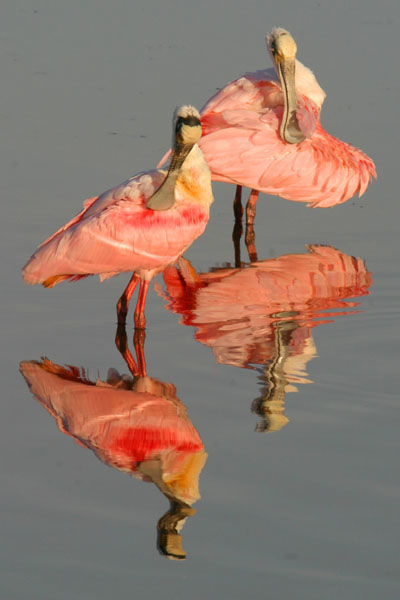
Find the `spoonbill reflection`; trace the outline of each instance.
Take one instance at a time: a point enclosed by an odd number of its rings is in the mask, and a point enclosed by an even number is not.
[[[27,283],[52,287],[65,280],[73,281],[98,273],[101,281],[125,271],[135,271],[117,305],[118,323],[125,323],[130,299],[139,281],[140,289],[135,314],[135,327],[145,328],[144,310],[149,281],[168,265],[174,263],[196,238],[202,234],[209,219],[209,208],[213,200],[210,172],[196,143],[201,135],[200,115],[194,107],[182,106],[173,117],[173,153],[169,171],[155,170],[139,174],[116,187],[84,203],[84,210],[42,243],[23,269],[23,277]]]
[[[296,384],[312,382],[306,377],[305,366],[316,354],[311,328],[324,323],[330,323],[333,316],[352,314],[349,310],[358,306],[359,302],[347,299],[366,295],[373,279],[361,259],[347,255],[330,246],[308,246],[308,253],[284,255],[277,258],[254,262],[243,268],[212,269],[209,273],[197,273],[186,259],[180,259],[179,267],[169,267],[163,274],[166,287],[167,309],[182,315],[181,323],[195,327],[195,339],[211,348],[218,363],[253,369],[255,365],[263,365],[262,378],[265,387],[262,397],[253,402],[253,410],[264,417],[257,430],[273,430],[281,428],[288,421],[283,412],[283,403],[286,392],[296,391]]]
[[[177,398],[175,386],[171,383],[164,383],[147,375],[141,339],[136,342],[138,360],[137,364],[127,346],[125,329],[120,327],[117,334],[117,345],[126,360],[132,376],[122,375],[115,369],[109,369],[106,380],[90,380],[84,370],[74,366],[63,367],[46,358],[39,361],[23,361],[20,365],[20,370],[35,398],[54,418],[60,431],[70,436],[81,446],[91,450],[103,463],[141,480],[154,483],[170,502],[170,508],[158,522],[158,548],[162,554],[175,559],[184,559],[186,554],[182,547],[181,529],[187,517],[196,513],[192,506],[200,497],[198,480],[207,458],[201,438],[189,418],[184,404]]]
[[[373,161],[360,150],[328,134],[320,123],[321,108],[326,95],[318,83],[312,71],[296,59],[297,46],[289,32],[281,28],[275,28],[266,38],[267,47],[275,68],[245,74],[222,88],[207,102],[201,112],[203,135],[199,143],[212,173],[213,180],[228,182],[237,186],[234,208],[236,217],[241,219],[241,186],[252,188],[247,207],[247,223],[246,242],[249,247],[254,238],[253,223],[259,192],[276,195],[293,201],[304,202],[313,207],[330,207],[344,202],[357,193],[361,196],[376,173]]]

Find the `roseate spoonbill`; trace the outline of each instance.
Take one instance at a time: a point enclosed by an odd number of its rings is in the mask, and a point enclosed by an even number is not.
[[[242,217],[241,196],[241,187],[246,186],[252,189],[246,209],[247,226],[246,241],[248,246],[254,240],[253,223],[259,192],[276,195],[293,201],[304,202],[313,207],[330,207],[344,202],[357,193],[361,196],[376,173],[373,161],[360,150],[328,134],[320,124],[320,111],[326,95],[318,83],[312,71],[296,59],[297,45],[289,32],[281,28],[275,28],[266,38],[267,47],[275,68],[248,73],[223,87],[209,100],[201,111],[201,120],[203,132],[199,145],[211,170],[213,180],[228,182],[237,185],[234,208],[237,221]]]
[[[362,260],[348,255],[330,246],[308,246],[309,253],[284,255],[280,257],[251,263],[246,267],[238,269],[230,268],[214,269],[208,273],[197,273],[186,259],[180,258],[179,267],[169,267],[163,272],[168,310],[182,315],[181,323],[195,327],[195,339],[211,348],[218,363],[244,368],[252,368],[256,365],[265,365],[262,377],[266,386],[262,396],[252,406],[258,414],[263,414],[268,423],[260,426],[259,430],[275,430],[288,422],[283,413],[283,403],[286,391],[296,391],[295,384],[312,382],[306,378],[306,364],[317,354],[312,336],[312,327],[331,322],[331,317],[353,314],[359,302],[347,299],[368,295],[372,279]]]
[[[118,323],[125,323],[130,298],[140,280],[140,289],[135,312],[135,327],[140,328],[145,326],[144,310],[149,281],[168,265],[174,263],[196,238],[203,233],[209,218],[209,207],[213,200],[210,173],[201,151],[196,143],[201,135],[200,115],[193,106],[183,106],[175,111],[173,122],[173,147],[172,158],[168,172],[160,170],[154,170],[136,175],[118,186],[84,203],[84,210],[42,243],[23,269],[23,277],[27,283],[51,287],[65,280],[76,280],[98,273],[101,281],[125,271],[135,271],[117,305]]]
[[[170,508],[158,521],[158,546],[160,551],[170,558],[182,559],[186,557],[182,544],[180,529],[187,517],[196,514],[192,506],[200,497],[199,488],[199,477],[208,456],[199,434],[189,419],[185,405],[177,398],[176,389],[172,383],[164,383],[147,375],[145,364],[138,356],[138,367],[126,344],[126,334],[121,325],[117,335],[118,346],[123,348],[123,353],[133,377],[121,374],[115,369],[109,369],[107,379],[91,381],[84,370],[74,366],[63,367],[46,358],[39,361],[23,361],[20,365],[20,370],[36,400],[53,416],[60,431],[72,437],[77,444],[92,451],[105,464],[143,481],[153,482],[170,501]]]

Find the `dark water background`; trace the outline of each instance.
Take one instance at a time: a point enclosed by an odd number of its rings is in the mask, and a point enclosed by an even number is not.
[[[204,0],[200,3],[177,1],[96,1],[4,0],[0,7],[1,248],[2,264],[2,403],[0,433],[2,466],[0,591],[3,599],[187,598],[364,599],[399,598],[399,433],[399,324],[398,75],[400,8],[395,0],[376,3],[371,0],[278,2]],[[19,362],[47,356],[56,363],[85,366],[93,376],[105,376],[109,367],[127,370],[114,345],[116,301],[127,281],[126,275],[101,284],[94,278],[48,290],[24,286],[19,270],[36,245],[78,211],[82,202],[143,169],[153,168],[169,145],[171,112],[177,104],[192,103],[199,107],[221,86],[242,73],[270,66],[263,37],[275,24],[289,28],[298,42],[300,60],[313,69],[326,93],[322,122],[329,132],[363,149],[375,159],[379,178],[362,197],[330,210],[314,210],[273,197],[261,196],[256,221],[257,248],[260,259],[305,251],[305,244],[327,244],[364,259],[375,280],[369,294],[361,299],[362,314],[339,317],[312,330],[318,356],[306,365],[311,383],[286,396],[287,427],[276,433],[256,434],[257,417],[251,413],[251,402],[261,394],[256,371],[218,364],[211,350],[195,341],[193,328],[180,325],[178,316],[165,310],[165,302],[152,290],[149,295],[146,352],[149,374],[174,384],[209,455],[199,481],[202,497],[182,533],[188,560],[176,563],[159,556],[156,549],[156,524],[168,504],[155,485],[141,483],[107,467],[59,432],[53,420],[33,398],[18,370]],[[217,183],[210,225],[187,255],[200,272],[233,261],[231,186]]]

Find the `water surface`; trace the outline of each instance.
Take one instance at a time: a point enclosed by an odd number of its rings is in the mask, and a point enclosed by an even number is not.
[[[396,79],[400,9],[396,3],[304,1],[300,5],[284,0],[273,7],[257,2],[126,2],[55,2],[4,1],[0,9],[1,121],[2,268],[2,371],[3,395],[1,424],[2,492],[1,597],[13,599],[141,597],[244,598],[370,599],[399,597],[398,550],[398,404],[399,324],[398,163],[395,142],[399,88]],[[55,364],[84,367],[91,382],[106,381],[109,368],[130,374],[114,343],[116,329],[115,304],[128,278],[121,276],[101,284],[94,278],[48,290],[24,286],[19,271],[37,244],[78,211],[82,201],[155,164],[169,146],[171,113],[177,104],[192,103],[199,107],[222,85],[242,73],[269,66],[263,35],[276,24],[289,28],[298,42],[300,60],[312,68],[327,93],[322,122],[329,132],[363,149],[375,159],[379,178],[362,197],[330,210],[312,210],[276,197],[260,197],[255,225],[258,256],[263,263],[286,256],[308,256],[307,246],[331,247],[365,265],[366,280],[349,284],[346,293],[329,295],[315,307],[284,306],[266,313],[265,338],[239,338],[216,349],[194,316],[173,306],[171,283],[160,278],[148,296],[146,354],[148,376],[172,386],[208,456],[198,476],[199,498],[180,533],[187,560],[171,561],[159,554],[157,523],[171,506],[158,485],[143,482],[105,464],[59,429],[53,417],[35,400],[19,371],[20,362],[40,361],[44,355]],[[217,183],[210,225],[186,255],[200,275],[234,266],[232,199],[234,188]],[[274,385],[281,395],[275,412],[264,403]],[[130,320],[126,331],[131,348],[133,331]],[[250,332],[261,333],[259,320]]]

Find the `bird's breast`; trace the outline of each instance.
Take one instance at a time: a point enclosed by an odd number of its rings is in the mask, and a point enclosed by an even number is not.
[[[178,205],[182,204],[196,206],[201,206],[207,209],[213,201],[211,182],[209,177],[205,182],[200,178],[196,180],[196,179],[184,177],[180,177],[177,181],[175,192]]]

